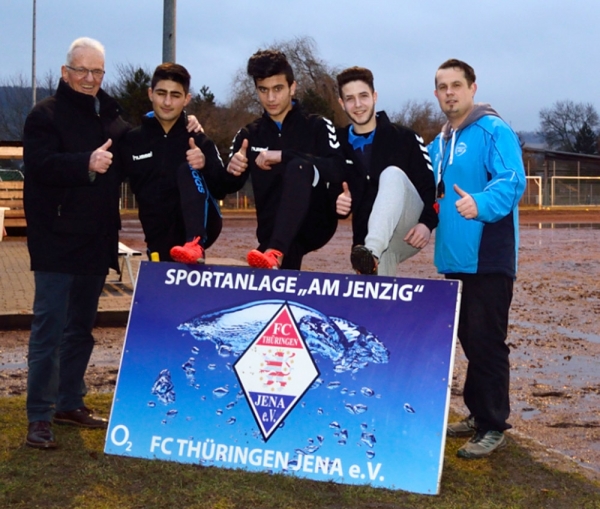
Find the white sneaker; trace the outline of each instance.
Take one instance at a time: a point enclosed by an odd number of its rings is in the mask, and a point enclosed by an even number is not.
[[[452,438],[465,437],[469,437],[475,434],[476,430],[475,417],[470,416],[460,421],[449,424],[448,423],[446,435]]]
[[[462,447],[457,452],[457,456],[462,458],[471,459],[475,459],[485,457],[489,455],[496,450],[503,448],[507,445],[506,439],[503,432],[490,430],[486,432],[479,431]]]

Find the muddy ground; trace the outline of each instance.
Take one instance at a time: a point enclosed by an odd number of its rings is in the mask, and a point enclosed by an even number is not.
[[[528,443],[532,453],[562,469],[581,468],[589,477],[600,478],[600,211],[522,211],[519,270],[512,309],[509,342],[511,349],[511,371],[512,436]],[[125,330],[121,328],[104,328],[95,330],[97,344],[88,372],[87,381],[91,391],[110,391],[114,389]],[[0,331],[0,396],[22,394],[25,388],[27,331]],[[306,257],[303,268],[312,271],[350,273],[348,256],[352,230],[348,221],[343,221],[332,241],[323,249]],[[248,218],[227,218],[220,238],[208,252],[209,256],[243,260],[248,249],[255,247],[253,220]],[[438,278],[432,263],[433,247],[431,242],[421,253],[401,266],[398,275],[403,277]],[[465,412],[461,397],[466,363],[458,346],[452,390],[452,407],[461,413]],[[132,247],[144,250],[143,238],[135,220],[125,220],[122,240]]]

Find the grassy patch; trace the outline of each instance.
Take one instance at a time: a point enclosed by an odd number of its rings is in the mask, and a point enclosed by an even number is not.
[[[364,508],[368,509],[417,508],[530,508],[600,508],[600,484],[589,481],[580,476],[554,471],[534,461],[527,451],[511,441],[508,448],[486,459],[474,461],[459,460],[455,455],[463,440],[448,440],[440,496],[423,496],[397,491],[310,481],[289,476],[266,474],[112,456],[103,454],[105,432],[101,430],[86,430],[70,427],[54,426],[60,448],[53,451],[40,451],[24,447],[26,424],[24,397],[0,398],[0,507],[5,508],[194,508],[232,509],[271,508]],[[108,414],[112,395],[102,394],[88,397],[90,405]]]

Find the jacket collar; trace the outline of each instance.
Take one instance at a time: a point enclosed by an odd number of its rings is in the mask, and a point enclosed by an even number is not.
[[[447,122],[442,128],[442,134],[447,140],[451,137],[453,132],[459,131],[478,121],[481,118],[485,116],[495,116],[500,118],[500,115],[487,103],[475,103],[473,109],[456,130],[452,130],[451,122]]]
[[[153,112],[149,112],[142,117],[142,125],[147,128],[163,135],[165,134],[163,127],[155,116]],[[176,133],[182,130],[185,130],[187,124],[185,115],[182,111],[182,113],[175,123],[171,129],[168,134]]]
[[[377,126],[385,124],[389,124],[391,123],[389,119],[389,118],[384,110],[382,110],[376,113],[377,125]]]
[[[298,100],[294,99],[292,103],[292,108],[283,119],[282,125],[288,121],[288,119],[292,119],[296,116],[300,114],[302,109],[300,104]],[[269,115],[266,110],[263,113],[262,117],[271,121],[274,125],[275,123]]]
[[[119,116],[122,110],[116,101],[101,88],[95,97],[90,95],[81,93],[76,91],[67,84],[64,80],[60,79],[55,96],[64,98],[74,104],[77,108],[90,113],[96,115],[95,100],[98,99],[100,103],[100,116],[108,115]]]

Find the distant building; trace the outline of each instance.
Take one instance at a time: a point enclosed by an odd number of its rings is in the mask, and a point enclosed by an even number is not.
[[[523,148],[523,157],[528,184],[521,204],[539,206],[600,206],[600,156],[566,152],[538,148],[525,144]]]

